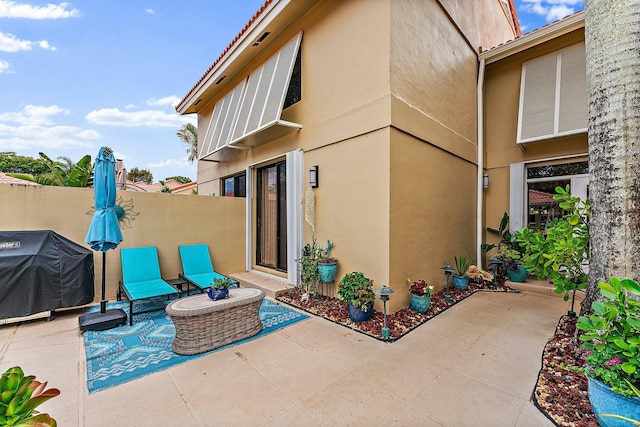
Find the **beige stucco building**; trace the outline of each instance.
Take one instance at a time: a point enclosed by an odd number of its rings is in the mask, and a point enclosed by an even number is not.
[[[462,254],[480,259],[480,243],[493,237],[485,233],[486,226],[496,226],[505,211],[511,215],[511,227],[539,226],[557,213],[548,201],[555,185],[571,184],[574,193],[587,196],[586,90],[584,72],[584,18],[581,12],[522,37],[512,1],[360,0],[271,0],[266,3],[177,106],[178,113],[199,115],[198,194],[246,197],[246,271],[273,277],[291,284],[299,281],[296,261],[303,246],[315,235],[321,244],[329,240],[335,243],[333,254],[340,259],[339,277],[350,271],[362,271],[378,285],[387,284],[398,292],[390,301],[391,312],[405,306],[409,299],[406,278],[427,280],[439,289],[445,284],[440,267]],[[310,169],[318,168],[317,187],[310,184]]]
[[[512,2],[504,0],[268,0],[177,106],[179,114],[198,114],[199,153],[197,182],[199,195],[238,196],[246,198],[246,271],[266,275],[291,284],[299,281],[296,260],[314,234],[322,245],[329,239],[335,244],[333,254],[340,259],[339,276],[351,271],[362,271],[378,285],[387,284],[398,292],[390,301],[391,312],[407,305],[409,298],[406,278],[425,279],[440,289],[445,283],[440,267],[462,254],[475,257],[479,238],[478,194],[482,194],[482,169],[478,170],[479,64],[478,53],[520,36]],[[492,204],[490,222],[506,201],[505,194],[493,201],[491,194],[509,188],[498,179],[508,179],[509,162],[518,161],[507,147],[494,149],[486,146],[486,161],[492,180],[487,200]],[[311,187],[309,170],[317,165],[317,187]],[[498,130],[487,126],[485,138],[490,139]],[[495,80],[498,69],[487,69],[487,77]]]
[[[484,191],[484,217],[486,226],[497,228],[504,211],[510,214],[510,229],[515,230],[525,227],[538,228],[562,212],[551,199],[555,187],[570,185],[572,194],[585,198],[588,194],[587,94],[584,34],[584,12],[580,12],[525,35],[515,40],[480,54],[481,66],[485,67],[483,92],[484,120],[480,122],[484,141],[484,162],[482,166],[489,177],[490,184]]]

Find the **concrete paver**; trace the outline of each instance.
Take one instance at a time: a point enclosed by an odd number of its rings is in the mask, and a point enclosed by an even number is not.
[[[314,316],[307,320],[256,340],[215,353],[124,384],[89,395],[86,386],[86,370],[82,337],[77,325],[78,311],[63,312],[52,322],[38,321],[0,326],[0,370],[19,364],[25,371],[61,390],[61,395],[39,407],[57,419],[59,426],[168,425],[229,426],[357,426],[361,425],[442,426],[549,426],[553,425],[529,402],[540,365],[542,349],[553,333],[559,317],[567,312],[568,304],[560,298],[524,292],[519,294],[477,293],[426,323],[394,343],[382,342]]]

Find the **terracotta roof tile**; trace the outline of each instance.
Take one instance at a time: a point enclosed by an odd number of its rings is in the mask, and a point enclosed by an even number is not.
[[[265,2],[245,25],[242,29],[229,44],[196,83],[176,106],[176,111],[196,89],[200,84],[238,41],[249,29],[252,25],[262,14],[272,2],[274,0],[266,0]]]
[[[511,40],[506,41],[482,52],[487,52],[497,48],[508,44],[520,39],[521,38],[535,33],[552,25],[570,18],[582,12],[584,12],[580,10],[572,14],[542,26],[526,33],[522,34],[518,23],[518,30],[521,34],[519,36]]]
[[[23,186],[40,186],[40,184],[25,180],[11,177],[2,172],[0,172],[0,184],[22,185]]]

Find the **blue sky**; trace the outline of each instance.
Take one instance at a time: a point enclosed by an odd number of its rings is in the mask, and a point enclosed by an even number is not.
[[[21,155],[37,157],[40,150],[53,158],[66,156],[77,162],[85,153],[94,157],[101,146],[110,146],[129,170],[134,167],[150,169],[156,181],[176,174],[196,179],[196,166],[188,163],[184,146],[175,135],[182,123],[195,122],[195,116],[183,117],[175,113],[174,106],[191,88],[262,4],[264,0],[72,0],[66,2],[44,1],[0,0],[0,151],[14,151]],[[524,33],[583,9],[583,0],[515,0]]]

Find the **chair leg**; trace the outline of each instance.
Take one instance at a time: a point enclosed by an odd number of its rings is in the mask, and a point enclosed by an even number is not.
[[[129,325],[132,326],[133,316],[133,301],[129,301]]]

